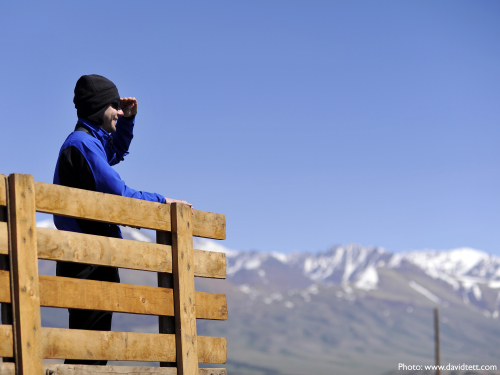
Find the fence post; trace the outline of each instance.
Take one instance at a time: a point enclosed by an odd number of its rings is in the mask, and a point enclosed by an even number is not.
[[[174,301],[175,323],[177,366],[177,375],[198,375],[198,369],[195,295],[194,276],[193,245],[192,232],[193,234],[192,215],[191,210],[189,206],[174,202],[171,207],[172,245],[172,271],[174,282]]]
[[[435,360],[436,366],[440,366],[440,350],[439,345],[440,347],[439,338],[439,318],[438,307],[434,308],[434,321],[435,341]],[[440,369],[436,367],[436,375],[440,375]]]
[[[9,224],[9,252],[11,272],[11,290],[14,321],[13,327],[14,351],[17,375],[30,374],[43,374],[43,364],[41,340],[41,323],[37,248],[36,235],[35,192],[33,175],[10,174],[8,178],[8,199],[7,203]]]
[[[175,321],[173,316],[159,316],[159,333],[164,334],[175,334]],[[169,288],[173,289],[173,277],[172,273],[158,272],[158,287]],[[170,232],[156,230],[156,242],[159,244],[168,245],[172,245],[172,237]],[[176,362],[160,362],[160,367],[176,367]]]

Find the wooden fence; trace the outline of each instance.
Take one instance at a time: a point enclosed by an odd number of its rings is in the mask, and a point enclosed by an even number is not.
[[[12,304],[13,324],[0,324],[0,357],[14,357],[14,363],[0,363],[0,374],[97,374],[101,373],[211,375],[227,374],[225,369],[198,368],[198,363],[226,363],[226,338],[197,336],[196,319],[227,320],[227,306],[225,294],[195,292],[194,276],[223,279],[227,275],[225,254],[193,249],[193,236],[217,239],[225,239],[225,215],[194,210],[194,215],[188,206],[179,204],[167,205],[33,181],[32,175],[11,174],[7,177],[0,175],[0,254],[8,255],[10,271],[0,270],[0,302]],[[77,330],[41,327],[40,306],[108,311],[159,316],[159,333],[113,332]],[[153,287],[40,275],[38,273],[38,259],[83,263],[158,272],[158,287]],[[46,213],[157,230],[157,244],[40,228],[36,227],[36,212]],[[43,358],[134,361],[160,361],[160,367],[93,366],[78,365],[43,364]]]

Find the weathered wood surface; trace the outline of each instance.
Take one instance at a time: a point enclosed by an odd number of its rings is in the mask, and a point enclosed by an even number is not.
[[[198,342],[196,327],[196,313],[194,275],[193,242],[193,233],[192,214],[189,206],[173,203],[171,207],[172,233],[172,254],[174,290],[175,331],[178,375],[190,375],[197,374],[198,370],[198,356],[197,352],[198,346]]]
[[[35,182],[37,211],[65,216],[76,217],[112,223],[152,229],[157,229],[170,230],[170,207],[169,205],[113,195],[39,182]]]
[[[56,260],[101,265],[157,272],[172,273],[172,259],[171,246],[137,241],[113,238],[42,228],[37,228],[37,239],[38,255],[39,259]],[[195,276],[211,278],[226,278],[226,254],[194,249],[194,262]],[[0,254],[8,254],[8,234],[7,223],[0,222]]]
[[[12,304],[14,323],[14,355],[16,363],[16,372],[20,374],[40,374],[43,370],[42,347],[40,330],[41,326],[39,285],[36,237],[35,193],[33,175],[11,174],[8,178],[8,205],[10,240],[11,288]]]
[[[204,211],[194,210],[194,213],[192,221],[193,223],[193,235],[195,236],[223,240],[226,238],[226,224],[225,215],[221,214],[217,214]]]
[[[91,331],[48,328],[43,330],[44,354],[44,358],[77,359],[139,361],[175,361],[175,339],[174,335],[165,335],[144,333]]]
[[[75,217],[111,223],[165,231],[171,231],[170,205],[90,191],[39,182],[35,182],[36,198],[36,205],[37,211],[64,216]],[[195,236],[217,239],[225,239],[225,215],[195,210],[193,215],[195,219],[194,232]]]
[[[223,320],[227,320],[228,318],[227,304],[226,295],[222,294],[209,293],[201,292],[194,292],[196,309],[195,310],[196,314],[196,318],[200,319]]]
[[[0,174],[0,206],[6,206],[6,176],[2,174]]]
[[[48,328],[42,327],[43,358],[70,359],[116,360],[127,361],[174,361],[176,352],[174,335],[167,335],[125,332],[114,332],[71,330],[66,329]],[[226,338],[209,337],[199,336],[198,341],[198,360],[202,363],[226,363]],[[8,326],[0,325],[0,337],[2,341],[0,345],[0,357],[6,357],[12,356],[12,329]]]
[[[14,357],[13,342],[13,336],[12,325],[1,324],[0,327],[0,357]],[[4,373],[0,371],[0,375]]]
[[[9,257],[5,255],[0,255],[0,302],[2,302],[0,307],[1,323],[5,325],[9,325],[13,324],[13,320],[11,300],[11,295],[10,274],[8,270],[10,269],[10,264]]]
[[[40,276],[40,306],[51,307],[85,309],[149,315],[174,316],[173,289],[126,284],[41,275]],[[226,296],[222,294],[195,292],[196,304],[196,319],[227,320],[227,305]],[[9,271],[0,271],[0,302],[11,303],[11,296],[9,286]]]
[[[8,230],[8,226],[6,222],[0,222],[0,254],[8,254]]]
[[[53,375],[83,375],[104,374],[109,375],[113,374],[138,375],[148,375],[152,374],[165,375],[177,375],[177,368],[144,367],[128,366],[101,366],[79,365],[49,364],[44,364],[44,375],[48,374]],[[226,369],[218,368],[200,368],[197,375],[227,375]],[[15,367],[13,363],[0,363],[0,374],[5,375],[15,375]]]
[[[123,332],[109,332],[43,328],[42,333],[44,352],[44,358],[55,358],[109,360],[138,361],[159,361],[172,362],[176,359],[175,335],[166,335],[145,333]],[[198,358],[200,362],[209,363],[223,363],[226,354],[225,341],[219,338],[207,337],[199,337],[202,349]]]
[[[174,362],[176,357],[175,335],[127,332],[113,332],[74,330],[42,327],[41,332],[43,358],[70,359],[99,359],[131,361],[157,361]],[[200,363],[225,363],[227,356],[227,345],[226,338],[198,336],[198,359]],[[12,357],[13,353],[12,326],[8,325],[0,325],[0,357]]]
[[[11,301],[11,297],[10,278],[10,271],[0,270],[0,303],[10,303]]]
[[[222,337],[210,337],[198,336],[197,353],[198,351],[198,361],[201,363],[226,363],[227,359],[227,339]],[[213,361],[209,362],[206,362],[205,358],[209,358]],[[211,340],[207,340],[208,337]]]
[[[211,278],[226,279],[226,270],[227,266],[226,259],[226,255],[222,253],[193,249],[194,263],[194,275],[200,277]]]

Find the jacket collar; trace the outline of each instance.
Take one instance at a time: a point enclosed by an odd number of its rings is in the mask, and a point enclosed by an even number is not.
[[[90,134],[94,137],[100,140],[103,145],[108,142],[112,142],[112,138],[110,134],[109,134],[99,126],[86,119],[78,118],[77,127],[81,126],[89,130]]]

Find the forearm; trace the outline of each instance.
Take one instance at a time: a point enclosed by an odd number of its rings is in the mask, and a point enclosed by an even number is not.
[[[113,145],[116,152],[117,160],[118,162],[123,160],[125,156],[130,152],[128,152],[133,136],[133,130],[135,123],[135,116],[128,118],[120,117],[117,122],[117,128],[116,132],[112,133]]]

